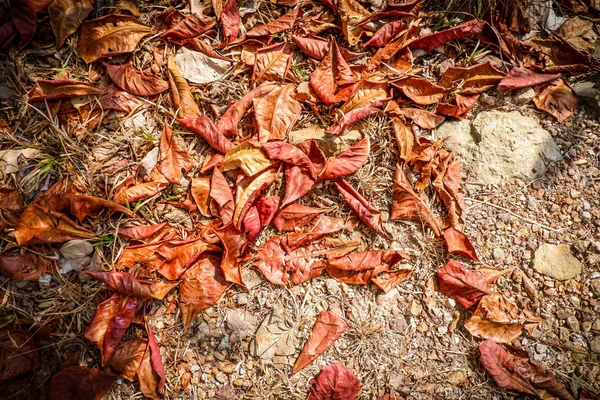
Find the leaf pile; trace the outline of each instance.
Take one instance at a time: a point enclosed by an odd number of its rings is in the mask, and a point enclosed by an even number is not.
[[[37,45],[36,26],[47,15],[58,49],[70,42],[81,59],[94,74],[86,81],[63,70],[32,83],[27,98],[34,107],[44,107],[73,140],[87,142],[111,121],[148,108],[162,119],[158,145],[125,167],[127,178],[108,182],[70,176],[24,202],[17,188],[0,188],[1,228],[16,246],[0,257],[0,270],[7,279],[38,281],[57,272],[52,248],[67,242],[102,245],[117,239],[127,243],[114,262],[86,274],[110,288],[112,294],[100,301],[84,336],[99,347],[103,370],[73,366],[61,370],[49,382],[49,398],[69,398],[79,391],[89,398],[101,398],[117,376],[138,382],[144,395],[156,399],[164,395],[166,379],[159,348],[148,322],[151,304],[176,289],[183,329],[188,329],[203,310],[217,303],[232,284],[244,289],[243,270],[254,266],[271,284],[292,287],[326,273],[342,283],[368,285],[386,292],[412,276],[412,270],[398,267],[412,257],[396,249],[359,249],[360,243],[339,238],[356,229],[368,229],[389,244],[397,221],[413,221],[443,240],[448,253],[478,261],[475,249],[464,232],[466,218],[459,161],[437,141],[426,139],[446,118],[464,119],[483,93],[535,87],[535,106],[562,121],[572,116],[578,98],[560,74],[587,72],[595,62],[585,44],[573,40],[573,29],[520,42],[511,32],[522,28],[507,20],[466,18],[439,30],[439,14],[421,12],[423,1],[390,2],[379,10],[353,0],[285,1],[270,5],[277,18],[254,26],[242,16],[236,0],[215,1],[205,13],[190,13],[184,4],[163,9],[149,8],[143,19],[135,3],[123,0],[114,10],[97,10],[92,0],[11,1],[6,24],[0,28],[3,47]],[[570,398],[564,388],[537,363],[504,350],[497,343],[509,343],[537,319],[521,310],[489,286],[502,272],[482,269],[473,271],[452,260],[437,272],[441,290],[467,308],[478,307],[465,326],[474,335],[488,340],[481,345],[482,363],[500,386],[535,394],[541,389],[560,398]],[[359,123],[385,117],[393,127],[396,162],[390,211],[376,208],[373,194],[353,187],[353,175],[370,161],[372,140]],[[349,326],[341,317],[321,312],[291,372],[297,373],[330,348]],[[312,382],[308,399],[355,398],[362,385],[342,364],[326,366]],[[12,329],[0,331],[4,353],[17,351],[11,359],[0,357],[0,367],[11,364],[9,379],[39,367],[34,344]],[[308,120],[319,121],[328,136],[342,136],[356,125],[363,136],[339,151],[331,154],[319,137],[293,142],[290,133]],[[225,106],[203,95],[202,85],[224,79],[237,82],[245,91]],[[338,218],[313,195],[314,189],[334,189],[354,218]],[[449,55],[444,66],[426,71],[414,61],[437,53]],[[168,205],[190,219],[186,226],[151,211]],[[71,264],[89,265],[89,251],[70,257]],[[101,219],[120,222],[100,227]],[[478,57],[480,44],[488,50]],[[11,350],[20,341],[28,344]]]

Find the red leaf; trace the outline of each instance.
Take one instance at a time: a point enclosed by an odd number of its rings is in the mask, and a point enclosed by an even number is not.
[[[225,279],[229,282],[245,287],[245,285],[242,280],[240,259],[244,253],[248,242],[245,234],[239,232],[231,223],[225,227],[219,230],[215,231],[223,245],[224,249],[221,267],[223,271]]]
[[[465,234],[449,226],[444,232],[444,241],[447,249],[449,253],[453,253],[470,259],[474,261],[479,262],[475,249]]]
[[[183,128],[198,134],[207,141],[208,144],[216,150],[224,154],[234,146],[215,126],[210,119],[204,115],[193,118],[184,118],[179,120]]]
[[[478,303],[484,295],[491,293],[491,288],[488,281],[480,274],[472,270],[465,267],[459,263],[453,260],[449,260],[447,264],[440,268],[437,273],[439,286],[440,291],[458,302],[465,308],[469,308]]]
[[[254,28],[247,32],[246,36],[250,38],[257,37],[274,35],[285,31],[293,28],[298,17],[300,9],[299,6],[293,10],[282,16],[274,20],[260,26]]]
[[[241,22],[241,18],[239,12],[237,2],[236,0],[227,0],[223,6],[223,10],[220,16],[222,27],[223,32],[224,40],[223,44],[228,44],[235,40],[238,36],[239,32],[239,26]]]
[[[346,368],[342,363],[334,363],[322,368],[318,376],[310,381],[310,384],[313,385],[309,394],[306,400],[331,400],[335,399],[342,400],[354,400],[362,387],[362,385],[351,371]]]
[[[21,39],[18,48],[22,49],[32,40],[35,34],[37,25],[36,20],[36,16],[33,9],[26,2],[22,1],[16,2],[10,2],[10,13],[13,25],[19,33]]]
[[[274,142],[263,143],[262,148],[269,158],[273,160],[280,160],[288,164],[295,165],[307,172],[313,177],[316,175],[313,164],[307,155],[299,148],[291,144],[281,141],[272,141]]]
[[[472,94],[481,93],[486,91],[502,80],[505,74],[493,67],[490,62],[479,64],[469,67],[450,67],[444,72],[439,81],[440,85],[446,88],[460,88],[463,94]]]
[[[54,400],[77,399],[88,400],[100,400],[115,382],[117,377],[98,369],[79,366],[72,366],[64,369],[53,376],[50,381],[47,394],[47,400]]]
[[[120,88],[132,94],[140,96],[149,96],[161,93],[169,89],[169,85],[168,82],[148,73],[141,72],[137,71],[131,63],[123,65],[112,65],[104,63],[107,72],[113,82]]]
[[[82,82],[67,80],[38,80],[35,85],[28,94],[29,102],[51,101],[75,97],[91,95],[98,95],[103,93],[103,90],[96,87],[97,86]]]
[[[165,227],[167,224],[166,222],[158,224],[146,226],[137,226],[126,228],[119,229],[118,234],[126,238],[131,240],[142,241],[154,235]]]
[[[35,342],[30,332],[15,329],[11,327],[5,327],[0,330],[0,382],[5,382],[32,371],[41,366],[37,353]]]
[[[318,215],[328,210],[327,209],[310,207],[299,204],[292,204],[282,208],[273,221],[273,224],[275,228],[281,231],[293,231],[297,228],[302,228],[308,225],[308,223]]]
[[[442,87],[433,83],[426,79],[417,77],[407,77],[393,83],[393,86],[397,87],[400,91],[403,94],[417,104],[426,106],[437,103],[442,100],[449,91]]]
[[[390,217],[391,220],[421,221],[429,225],[436,236],[441,236],[441,231],[432,212],[425,202],[415,193],[407,179],[400,165],[397,165],[394,180],[392,205],[392,209]]]
[[[311,177],[309,173],[294,165],[287,165],[285,171],[285,195],[281,205],[283,207],[295,201],[311,191],[315,184],[315,180]]]
[[[169,41],[173,43],[181,45],[185,44],[188,39],[194,38],[199,36],[206,32],[215,25],[216,21],[211,17],[202,17],[196,14],[193,14],[180,21],[173,27],[168,30],[161,35],[161,38]]]
[[[182,172],[188,172],[193,166],[192,160],[186,149],[181,146],[173,136],[172,129],[166,123],[163,128],[159,149],[160,150],[158,170],[172,183],[181,184]]]
[[[329,275],[333,278],[341,282],[349,284],[366,284],[376,276],[382,272],[386,272],[397,263],[404,259],[408,260],[410,257],[406,254],[402,252],[394,250],[373,250],[369,251],[354,253],[338,258],[328,259],[326,269]]]
[[[339,182],[335,182],[334,184],[336,188],[344,198],[354,213],[359,219],[377,233],[386,238],[391,238],[390,234],[383,229],[380,211],[372,205],[359,193],[342,178]]]
[[[24,207],[20,196],[20,190],[0,187],[0,231],[8,227],[12,227],[18,220],[21,211]]]
[[[140,298],[150,298],[162,300],[169,291],[177,285],[177,283],[167,283],[158,281],[140,280],[135,278],[128,272],[92,272],[88,271],[87,273],[97,280],[106,284],[121,295],[130,296],[134,296]]]
[[[255,205],[257,209],[259,215],[261,226],[265,227],[269,225],[272,221],[279,206],[281,200],[279,196],[269,196],[267,197],[262,197],[257,201]]]
[[[363,47],[372,46],[376,47],[380,47],[384,46],[397,36],[406,26],[404,22],[400,20],[395,20],[387,23],[377,30],[369,40],[362,45]]]
[[[574,400],[563,384],[558,381],[556,377],[539,363],[514,351],[509,352],[489,338],[479,345],[481,364],[501,388],[514,390],[546,398],[551,398],[549,396],[563,400]]]
[[[138,301],[137,297],[129,296],[123,296],[115,294],[109,298],[109,299],[98,305],[97,309],[92,320],[88,326],[85,333],[85,338],[97,344],[101,351],[103,364],[109,361],[130,324],[134,316]]]
[[[154,372],[159,376],[159,380],[156,389],[160,395],[164,393],[164,387],[166,379],[165,376],[165,372],[163,363],[159,348],[154,335],[148,323],[146,323],[147,332],[148,336],[148,346],[150,354],[150,363]]]
[[[448,213],[449,225],[458,230],[462,230],[465,223],[466,214],[465,210],[464,197],[461,191],[461,169],[460,160],[451,161],[452,157],[450,152],[439,164],[437,168],[432,171],[434,175],[437,173],[433,182],[433,187],[446,207]]]
[[[485,25],[483,21],[475,19],[445,30],[426,35],[419,38],[409,44],[410,49],[423,49],[429,52],[442,45],[450,41],[475,36],[481,33]]]
[[[311,57],[320,61],[327,56],[330,46],[329,41],[320,37],[311,35],[304,37],[292,35],[292,39],[302,52]],[[343,58],[347,61],[357,58],[359,54],[351,52],[344,48],[340,48],[340,52]]]
[[[255,243],[257,237],[260,232],[261,228],[261,222],[259,214],[256,206],[252,205],[248,210],[245,215],[243,221],[243,230],[247,235],[248,240]]]
[[[47,273],[53,273],[58,269],[55,261],[43,257],[35,254],[28,253],[20,256],[0,256],[0,271],[5,278],[15,280],[22,280],[35,282],[39,281],[40,277]]]
[[[246,177],[238,183],[236,193],[236,204],[233,215],[232,221],[236,228],[240,228],[243,218],[248,210],[252,205],[255,199],[260,195],[262,190],[266,188],[277,179],[279,171],[279,164],[277,163],[272,167],[258,174],[254,177]]]
[[[340,119],[337,124],[333,126],[326,131],[326,134],[335,135],[340,135],[344,133],[352,126],[357,122],[375,114],[381,113],[381,110],[373,107],[368,106],[366,107],[356,108],[345,114]]]
[[[293,367],[292,373],[297,373],[315,360],[320,355],[327,351],[344,332],[348,326],[347,322],[343,319],[328,311],[323,311],[318,316],[309,338],[305,344]]]
[[[452,103],[447,103],[439,104],[436,109],[437,114],[445,115],[453,117],[457,119],[463,119],[466,115],[475,105],[479,99],[480,95],[479,94],[467,95],[462,95],[457,93],[454,98]]]
[[[319,180],[331,179],[335,179],[354,173],[364,165],[368,159],[370,151],[370,141],[368,135],[365,138],[357,142],[341,153],[335,156],[328,158],[322,171],[319,176]]]
[[[155,252],[166,260],[156,271],[169,280],[176,280],[184,273],[187,268],[196,262],[205,251],[213,250],[217,249],[208,244],[201,238],[182,241],[171,241],[161,244]]]
[[[378,288],[387,293],[392,289],[402,282],[408,279],[413,275],[413,271],[408,269],[399,269],[401,270],[389,271],[387,273],[387,277],[374,278],[370,281],[378,287]]]
[[[210,197],[216,201],[220,208],[223,225],[226,225],[230,223],[232,219],[235,206],[233,194],[227,181],[218,168],[215,168],[211,179],[210,192]]]
[[[180,306],[184,328],[188,329],[196,316],[203,310],[217,303],[220,298],[229,285],[220,266],[219,259],[213,256],[209,256],[201,259],[181,276],[182,282],[180,286]]]
[[[325,156],[323,152],[319,147],[316,140],[309,140],[297,144],[296,146],[302,150],[308,156],[312,163],[318,176],[326,164],[326,160]]]
[[[309,83],[321,101],[327,104],[336,103],[347,100],[352,92],[355,82],[354,76],[349,66],[344,59],[335,40],[332,40],[328,54],[311,74]]]
[[[515,67],[509,71],[497,86],[496,90],[501,91],[513,90],[530,87],[552,82],[561,77],[560,74],[540,74],[523,67]]]

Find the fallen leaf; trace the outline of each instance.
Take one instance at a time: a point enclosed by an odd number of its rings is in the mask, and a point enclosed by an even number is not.
[[[531,87],[552,82],[561,77],[560,74],[540,74],[532,71],[524,67],[515,67],[507,73],[497,86],[496,90],[503,91],[513,90]]]
[[[20,256],[0,256],[0,271],[6,279],[30,281],[32,282],[36,282],[47,273],[55,273],[57,269],[57,266],[54,260],[48,259],[36,254],[28,253]]]
[[[113,357],[107,364],[111,369],[122,377],[130,381],[134,381],[137,375],[138,369],[147,350],[148,344],[148,340],[138,337],[131,340],[121,343],[117,348]]]
[[[394,114],[402,116],[413,121],[415,124],[424,129],[434,129],[443,122],[445,118],[443,116],[437,115],[422,109],[409,107],[403,108],[398,108],[393,111]]]
[[[192,96],[190,88],[187,82],[181,74],[175,62],[174,56],[170,55],[168,58],[167,64],[169,80],[174,106],[177,110],[177,118],[194,121],[193,120],[200,116],[200,111]]]
[[[278,43],[257,49],[252,76],[252,81],[260,83],[267,81],[277,81],[284,80],[288,74],[288,71],[291,64],[293,50],[292,46],[287,43]]]
[[[77,399],[96,400],[100,400],[115,382],[117,377],[98,369],[81,366],[72,366],[64,369],[53,375],[48,386],[46,397],[49,400]]]
[[[356,109],[369,106],[378,107],[390,98],[389,92],[389,86],[387,82],[382,82],[374,80],[364,79],[356,84],[347,102],[342,106],[341,111],[343,113],[348,113]]]
[[[386,293],[387,293],[402,282],[408,279],[413,276],[413,271],[409,269],[398,269],[400,270],[389,271],[386,273],[387,277],[380,277],[372,278],[371,281],[374,284],[380,289]]]
[[[200,115],[193,118],[188,118],[178,119],[184,129],[191,131],[199,135],[212,147],[216,150],[224,154],[225,154],[235,146],[226,137],[222,135],[209,118],[204,115]]]
[[[210,46],[200,39],[191,39],[190,44],[195,50],[183,47],[175,54],[174,61],[183,78],[190,82],[200,85],[215,82],[221,80],[225,76],[232,65],[231,60],[224,57],[217,52]]]
[[[326,104],[336,103],[347,100],[352,92],[354,86],[355,80],[354,76],[349,66],[344,59],[335,40],[332,40],[330,46],[327,56],[323,59],[312,73],[309,82],[311,87],[322,102]]]
[[[386,238],[391,238],[391,235],[385,231],[382,225],[381,212],[371,204],[349,184],[343,179],[333,184],[348,204],[355,215],[375,232]]]
[[[392,116],[392,125],[398,150],[398,156],[401,161],[406,164],[409,164],[414,157],[418,154],[421,148],[418,137],[412,125],[406,122],[403,117]]]
[[[51,101],[87,95],[100,95],[103,91],[93,85],[87,83],[67,80],[38,80],[35,85],[28,94],[29,101],[32,102]]]
[[[197,14],[191,14],[191,15],[181,20],[174,26],[163,33],[160,37],[163,39],[176,44],[183,45],[190,39],[195,38],[205,33],[216,24],[215,18],[201,16]]]
[[[423,36],[411,42],[409,46],[412,49],[423,49],[428,52],[429,52],[442,45],[450,41],[478,35],[482,32],[485,25],[483,21],[476,19],[459,24],[460,25],[450,28]]]
[[[68,36],[74,33],[79,27],[82,22],[86,19],[90,12],[94,10],[94,2],[91,0],[58,0],[52,2],[48,8],[48,12],[50,19],[50,23],[54,32],[57,48],[60,48]]]
[[[192,159],[186,149],[180,145],[174,137],[171,127],[165,123],[161,137],[159,149],[159,164],[158,169],[171,183],[180,184],[183,177],[182,172],[186,172],[193,168],[193,164]]]
[[[312,177],[316,176],[316,172],[313,164],[309,157],[298,147],[282,141],[274,141],[262,144],[262,148],[268,157],[273,160],[279,160],[291,165],[294,165],[298,167],[303,171],[307,172]]]
[[[550,114],[557,118],[558,122],[562,122],[568,118],[573,114],[576,105],[578,101],[578,95],[561,79],[557,79],[557,80],[537,90],[533,101],[536,107],[537,108]]]
[[[118,234],[128,239],[133,240],[142,241],[146,239],[151,237],[162,230],[167,224],[166,222],[158,224],[145,226],[136,226],[127,228],[123,228],[119,229]]]
[[[436,236],[441,236],[440,228],[432,212],[425,202],[415,193],[407,179],[400,165],[397,165],[394,180],[392,206],[390,220],[421,221],[429,226]]]
[[[311,57],[320,61],[327,56],[330,46],[329,41],[318,36],[310,35],[304,37],[296,35],[292,35],[292,39],[302,52]],[[343,58],[347,61],[357,58],[360,55],[357,53],[353,53],[344,48],[340,48],[340,52]]]
[[[363,47],[372,46],[376,47],[380,47],[384,46],[397,36],[406,26],[404,22],[400,20],[395,20],[387,23],[377,30],[369,40],[362,45]]]
[[[293,98],[293,94],[295,87],[292,83],[284,86],[278,86],[264,96],[253,99],[255,126],[259,141],[264,143],[270,140],[284,140],[296,121],[302,110],[301,104]]]
[[[364,28],[357,24],[370,15],[369,11],[362,6],[357,0],[333,0],[338,14],[340,18],[342,31],[348,43],[352,46],[357,44],[361,35],[362,35]]]
[[[241,18],[236,0],[227,0],[224,5],[222,12],[219,16],[221,21],[224,39],[223,44],[228,44],[234,41],[238,37],[239,31],[239,26],[241,22]]]
[[[447,264],[440,268],[437,273],[439,288],[441,292],[457,301],[465,308],[469,308],[478,303],[483,296],[492,293],[490,285],[491,282],[487,280],[478,272],[467,268],[453,260],[449,260]]]
[[[318,376],[310,381],[312,388],[308,395],[307,400],[332,400],[330,399],[348,400],[355,399],[362,387],[362,385],[351,371],[346,368],[342,363],[334,363],[322,368]]]
[[[558,381],[556,377],[538,362],[514,351],[508,351],[500,345],[496,343],[489,338],[479,345],[480,355],[480,362],[493,379],[501,388],[515,390],[544,398],[555,398],[563,400],[574,400],[563,384]]]
[[[189,329],[194,319],[203,310],[217,303],[229,285],[221,268],[219,258],[213,256],[209,256],[201,259],[184,273],[181,278],[182,282],[180,286],[180,307],[185,331]]]
[[[327,211],[328,209],[311,207],[299,204],[291,204],[282,208],[273,221],[275,228],[281,231],[294,231],[298,228],[306,227],[310,221],[318,215]]]
[[[252,205],[248,210],[245,215],[242,224],[243,231],[246,235],[249,241],[255,242],[257,237],[260,232],[262,227],[259,214],[256,205]]]
[[[134,296],[141,299],[149,298],[162,300],[167,293],[177,285],[177,283],[168,283],[157,281],[142,280],[134,278],[129,272],[93,272],[87,271],[87,274],[91,276],[95,279],[106,284],[119,294],[126,296]]]
[[[106,16],[83,22],[79,30],[79,37],[78,44],[80,55],[87,64],[91,63],[100,59],[132,52],[143,37],[151,33],[151,28],[143,24],[134,17],[130,16],[115,14],[108,14]]]
[[[328,311],[323,311],[318,316],[309,338],[305,344],[293,367],[292,373],[297,373],[315,360],[320,355],[327,351],[344,332],[348,328],[348,323],[342,318]]]
[[[353,109],[348,113],[343,115],[338,122],[338,123],[327,130],[326,133],[332,135],[342,135],[356,123],[373,115],[381,113],[381,110],[373,107],[363,107],[361,108]]]
[[[165,261],[158,267],[156,271],[167,279],[172,280],[179,279],[182,274],[201,257],[205,251],[215,250],[215,248],[207,243],[201,238],[197,238],[183,241],[168,241],[160,245],[156,251]]]
[[[449,226],[444,232],[444,241],[447,249],[449,253],[456,254],[470,259],[474,261],[479,262],[479,260],[475,249],[465,234]]]
[[[407,77],[393,83],[393,86],[397,87],[400,91],[403,94],[417,104],[426,106],[427,105],[431,105],[437,103],[443,99],[448,92],[448,90],[427,80],[427,79],[415,77]]]
[[[274,218],[280,203],[281,198],[278,196],[269,196],[265,197],[261,197],[255,204],[260,220],[261,226],[266,227],[272,222]]]
[[[207,217],[211,216],[209,209],[210,200],[211,178],[209,177],[197,177],[192,179],[191,186],[191,195],[198,209],[203,216]]]
[[[394,250],[371,250],[352,254],[336,258],[328,258],[326,268],[329,275],[333,278],[341,282],[349,284],[366,284],[380,273],[389,271],[389,269],[402,260],[407,260],[411,257],[402,252]]]
[[[239,229],[246,212],[261,192],[264,189],[274,182],[279,172],[279,164],[267,169],[255,177],[247,177],[237,185],[235,208],[233,214],[232,221],[235,227]]]
[[[104,63],[107,72],[113,82],[120,88],[129,93],[139,96],[149,96],[161,93],[169,89],[169,85],[168,82],[151,74],[137,71],[131,63],[123,65],[112,65]]]
[[[0,329],[0,381],[6,382],[25,374],[30,373],[41,366],[37,353],[36,345],[33,336],[30,332],[16,329],[8,326]]]
[[[239,232],[232,224],[228,224],[223,228],[215,231],[221,242],[224,247],[221,265],[222,270],[226,281],[245,287],[241,273],[241,258],[245,251],[248,241],[246,236],[243,232]]]
[[[280,17],[274,20],[267,23],[254,28],[247,32],[246,36],[250,38],[264,36],[268,36],[281,33],[285,31],[293,28],[298,17],[301,8],[297,7],[296,8]]]
[[[217,203],[220,208],[220,215],[224,226],[229,224],[232,220],[235,206],[235,203],[232,191],[227,181],[219,169],[215,168],[210,183],[210,196]]]
[[[485,63],[477,64],[470,67],[450,67],[444,72],[439,81],[439,85],[449,89],[457,89],[461,90],[463,94],[473,94],[485,92],[503,79],[505,74],[493,67],[489,61]]]
[[[466,115],[475,105],[479,99],[480,95],[478,94],[468,95],[464,95],[457,93],[453,98],[451,103],[446,103],[438,104],[436,111],[437,114],[445,115],[453,117],[457,119],[463,119]]]
[[[370,141],[368,135],[365,138],[360,140],[338,155],[328,158],[319,176],[319,180],[331,179],[335,179],[354,173],[359,169],[367,162],[370,152]]]

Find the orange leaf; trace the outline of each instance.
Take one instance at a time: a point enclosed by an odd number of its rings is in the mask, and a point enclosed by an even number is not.
[[[165,123],[161,137],[159,149],[160,153],[159,158],[159,170],[171,183],[180,184],[183,176],[182,171],[185,172],[189,171],[193,166],[192,160],[186,149],[181,146],[173,136],[172,129]]]
[[[408,269],[399,269],[401,270],[389,271],[387,273],[387,277],[380,277],[374,278],[370,281],[374,284],[380,289],[386,293],[387,293],[392,289],[402,282],[408,279],[413,275],[413,271]]]
[[[483,21],[477,19],[462,23],[454,27],[427,35],[423,36],[412,42],[409,46],[412,49],[423,49],[429,52],[442,45],[450,41],[475,36],[481,33],[485,25]]]
[[[292,83],[287,85],[277,87],[265,96],[253,99],[255,124],[259,141],[264,143],[270,140],[284,140],[291,129],[302,110],[301,104],[292,97],[295,87]]]
[[[269,46],[261,48],[257,51],[254,66],[252,77],[252,80],[259,83],[267,81],[275,81],[284,80],[288,74],[289,67],[292,60],[293,49],[291,45],[287,43],[277,43]]]
[[[422,105],[429,105],[434,104],[442,100],[448,92],[448,90],[431,82],[427,79],[415,77],[407,77],[393,83],[392,85],[398,88],[400,92],[417,104]]]
[[[192,179],[191,186],[191,195],[201,214],[206,217],[210,217],[209,209],[210,197],[210,191],[211,187],[210,185],[211,177],[197,177]]]
[[[246,36],[251,38],[254,37],[268,36],[280,33],[293,28],[298,17],[300,10],[299,6],[293,10],[274,20],[267,23],[254,28],[247,32]]]
[[[319,64],[310,77],[310,85],[322,102],[329,104],[340,102],[348,99],[354,87],[355,79],[351,69],[342,56],[336,41],[332,40],[328,54]]]
[[[132,240],[142,241],[146,239],[151,237],[162,230],[167,224],[166,222],[158,224],[146,226],[137,226],[126,228],[119,229],[118,234]]]
[[[149,96],[161,93],[169,89],[169,83],[152,74],[137,71],[131,63],[123,65],[112,65],[104,63],[107,72],[113,82],[120,88],[132,94],[140,96]]]
[[[333,400],[331,399],[348,400],[355,399],[361,389],[362,385],[351,371],[346,368],[342,363],[334,363],[322,368],[318,376],[310,381],[312,388],[308,395],[307,400]]]
[[[469,308],[478,303],[484,295],[492,293],[489,283],[481,274],[465,267],[459,263],[453,260],[449,260],[447,264],[440,268],[437,273],[439,288],[441,292],[457,301],[465,308]]]
[[[369,251],[354,253],[341,257],[328,259],[326,269],[329,275],[333,278],[341,282],[349,284],[366,284],[380,273],[388,270],[403,259],[407,260],[411,257],[402,252],[394,250],[372,250]]]
[[[246,235],[238,231],[231,223],[221,229],[214,231],[219,238],[224,248],[221,265],[226,281],[245,287],[241,274],[241,258],[245,252],[248,241]]]
[[[193,120],[200,115],[200,111],[192,96],[190,87],[181,74],[175,62],[175,57],[170,55],[167,61],[167,65],[170,88],[174,106],[177,110],[176,116],[180,119],[186,119]]]
[[[331,179],[335,179],[354,173],[364,165],[368,159],[370,152],[370,141],[368,135],[364,139],[360,140],[338,155],[328,158],[319,176],[319,180]]]
[[[561,77],[560,74],[540,74],[523,67],[515,67],[508,72],[505,77],[501,80],[496,89],[499,91],[505,91],[531,87],[552,82]]]
[[[533,100],[536,107],[537,108],[550,114],[557,118],[558,121],[562,122],[571,116],[573,113],[578,101],[578,95],[561,79],[557,79],[557,80],[542,88],[538,89]]]
[[[140,280],[135,278],[128,272],[92,272],[88,271],[87,274],[91,276],[95,279],[106,284],[121,295],[132,296],[140,298],[150,298],[162,300],[169,291],[177,285],[177,283],[168,283],[157,281]]]
[[[469,67],[450,67],[444,72],[439,81],[440,85],[446,88],[458,88],[462,90],[464,94],[468,93],[472,94],[485,92],[503,79],[505,74],[492,66],[490,62],[479,64]]]
[[[215,168],[210,183],[210,196],[217,203],[220,208],[220,214],[223,224],[224,225],[228,225],[232,219],[235,206],[232,190],[226,179],[218,168]]]
[[[224,154],[235,146],[226,138],[216,127],[210,119],[204,115],[200,115],[193,118],[188,118],[178,119],[184,129],[189,130],[199,135],[212,147],[216,150]]]
[[[35,85],[28,94],[29,102],[34,103],[32,102],[50,101],[82,96],[103,94],[103,90],[96,87],[97,86],[82,82],[67,80],[38,80]]]
[[[468,258],[474,261],[479,262],[475,249],[465,234],[451,227],[444,230],[444,241],[446,245],[448,252],[460,255]]]

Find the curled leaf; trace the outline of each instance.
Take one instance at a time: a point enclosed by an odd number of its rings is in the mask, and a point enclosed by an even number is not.
[[[91,272],[86,272],[95,279],[106,284],[121,295],[130,296],[134,296],[140,298],[150,298],[162,300],[169,291],[177,285],[177,283],[168,283],[157,281],[140,280],[135,278],[128,272]]]
[[[310,85],[321,101],[327,104],[335,103],[347,100],[352,92],[355,81],[354,76],[349,66],[344,59],[335,40],[332,40],[328,54],[319,64],[310,77]]]
[[[577,94],[561,79],[557,79],[557,80],[542,88],[538,89],[533,100],[536,107],[537,108],[550,114],[557,118],[557,120],[561,122],[570,117],[573,113],[578,100]]]
[[[366,199],[342,178],[340,181],[334,183],[334,185],[343,197],[357,217],[374,231],[382,236],[386,238],[391,238],[390,234],[384,230],[382,225],[381,212],[367,201]]]
[[[479,262],[475,249],[465,234],[449,226],[444,232],[444,241],[446,245],[448,252],[460,255],[468,258],[474,261]]]
[[[89,95],[97,95],[102,93],[103,91],[93,85],[87,83],[67,80],[38,80],[28,95],[30,102],[50,101]]]
[[[200,115],[194,118],[184,118],[179,120],[179,121],[184,129],[189,130],[199,135],[206,140],[208,144],[216,150],[224,154],[228,152],[234,145],[226,137],[222,135],[209,118],[204,115]]]
[[[485,25],[483,21],[476,19],[462,23],[454,27],[423,36],[411,42],[409,46],[412,49],[423,49],[428,52],[429,52],[446,43],[453,40],[476,36],[482,32]]]
[[[146,73],[137,71],[131,63],[123,65],[112,65],[104,63],[104,64],[108,74],[115,85],[129,93],[140,96],[149,96],[161,93],[169,89],[169,85],[168,82],[153,75]]]
[[[161,137],[159,151],[160,151],[159,160],[159,170],[171,183],[180,184],[183,177],[182,171],[185,172],[189,171],[193,166],[192,160],[186,149],[181,146],[173,136],[172,128],[165,123]]]
[[[341,363],[335,363],[322,368],[318,376],[310,381],[312,387],[307,398],[307,400],[355,399],[362,386],[354,374]]]
[[[441,292],[457,301],[465,308],[469,308],[478,303],[482,297],[492,292],[488,280],[478,272],[467,268],[453,260],[449,260],[447,264],[440,268],[437,273],[439,288]]]
[[[319,176],[319,180],[331,179],[335,179],[354,173],[364,165],[368,159],[370,150],[370,141],[368,135],[365,138],[357,142],[341,153],[333,157],[328,158]]]
[[[401,251],[393,250],[372,250],[346,255],[341,257],[328,259],[326,269],[329,275],[333,278],[341,282],[349,284],[366,284],[380,273],[385,272],[402,260],[407,260],[411,257]]]
[[[408,279],[413,275],[413,271],[409,269],[398,269],[400,270],[389,271],[382,275],[388,275],[384,277],[380,277],[372,278],[371,281],[374,284],[380,289],[386,293],[387,293],[402,282]]]
[[[499,91],[505,91],[531,87],[552,82],[561,77],[560,74],[540,74],[523,67],[515,67],[508,72],[500,82],[496,89]]]

